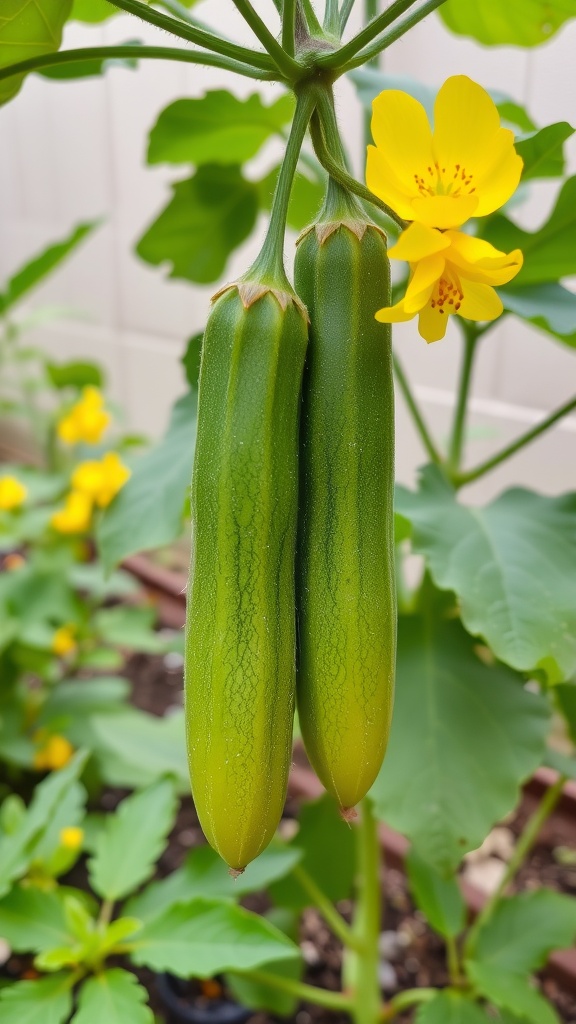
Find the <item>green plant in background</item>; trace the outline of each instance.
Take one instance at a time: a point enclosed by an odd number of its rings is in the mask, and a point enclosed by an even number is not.
[[[529,980],[553,949],[570,944],[576,932],[576,903],[547,889],[512,897],[506,892],[576,765],[575,495],[547,497],[521,489],[510,490],[482,509],[469,509],[458,500],[458,490],[505,461],[576,407],[574,397],[482,464],[469,468],[465,461],[467,409],[475,360],[500,306],[492,299],[462,320],[463,358],[454,419],[446,451],[442,451],[429,429],[397,356],[395,372],[429,459],[415,492],[398,488],[396,520],[399,609],[396,709],[386,761],[352,832],[335,818],[330,829],[319,806],[305,810],[292,850],[304,846],[303,860],[269,887],[272,900],[298,908],[314,902],[345,947],[344,992],[332,993],[299,982],[297,974],[266,969],[266,963],[212,960],[197,970],[195,935],[182,924],[186,903],[181,890],[163,925],[171,937],[185,935],[178,957],[142,957],[143,931],[126,934],[131,960],[161,969],[177,964],[187,974],[232,970],[243,975],[237,990],[246,1003],[279,1012],[279,995],[349,1012],[361,1024],[389,1019],[414,1006],[418,1024],[453,1021],[469,1024],[492,1020],[553,1024],[558,1015]],[[45,67],[100,73],[107,59],[171,59],[218,66],[258,80],[274,80],[313,103],[301,102],[288,145],[260,270],[266,277],[264,291],[286,286],[281,260],[289,184],[298,164],[320,183],[319,162],[337,189],[354,194],[394,238],[408,213],[368,175],[380,198],[348,174],[331,108],[331,85],[342,74],[349,73],[367,110],[376,95],[399,86],[430,107],[430,92],[412,83],[393,83],[374,68],[359,70],[437,6],[451,29],[493,43],[538,44],[570,17],[569,5],[509,2],[496,20],[487,0],[475,3],[397,0],[346,43],[340,40],[353,4],[328,1],[322,26],[310,1],[277,3],[281,19],[272,32],[246,0],[233,0],[265,50],[244,48],[212,32],[173,0],[164,0],[168,15],[134,0],[116,0],[109,6],[133,13],[195,45],[196,49],[126,45],[30,56],[24,29],[21,54],[0,45],[0,65],[21,57],[20,64],[0,70],[8,99],[25,73]],[[178,101],[162,113],[150,139],[149,160],[195,164],[195,175],[176,186],[172,201],[139,243],[139,253],[151,262],[171,261],[173,275],[204,282],[219,276],[231,251],[247,236],[270,185],[249,183],[240,169],[269,135],[282,134],[292,106],[282,99],[267,108],[254,97],[242,104],[223,90],[199,100]],[[466,257],[468,280],[498,287],[504,313],[533,323],[545,333],[573,347],[576,330],[576,299],[560,280],[576,271],[573,243],[575,177],[564,180],[549,221],[532,233],[520,229],[508,215],[468,204],[462,221],[481,213],[470,235],[451,239],[450,266]],[[97,530],[103,559],[110,568],[129,552],[173,539],[181,528],[191,461],[198,340],[193,339],[185,362],[193,390],[176,405],[168,433],[159,447],[144,456]],[[415,902],[445,942],[450,984],[444,991],[413,989],[382,1004],[378,987],[379,888],[376,819],[382,819],[410,838],[409,878]],[[516,807],[522,782],[542,763],[552,764],[560,774],[522,833],[500,886],[469,929],[456,878],[463,855],[479,845],[493,824]],[[499,114],[518,131],[523,181],[564,177],[563,143],[574,131],[564,122],[537,129],[522,107],[499,97]],[[1,1002],[19,1012],[45,998],[56,1020],[68,1020],[72,1002],[45,979],[8,988]],[[442,280],[423,261],[446,250],[445,224],[432,218],[425,248],[410,249],[412,227],[398,241],[395,256],[412,264],[413,278],[426,270],[426,288]],[[339,914],[333,902],[350,894],[351,881],[333,886],[325,865],[353,839],[356,844],[357,904],[352,927]],[[72,948],[83,973],[102,975],[105,928],[99,928],[96,961],[78,934]],[[547,748],[551,711],[561,713],[573,746],[570,756]],[[506,272],[524,265],[516,276],[482,275],[488,244],[511,256]],[[408,550],[422,556],[426,568],[421,583],[412,591],[404,580],[403,559]],[[117,982],[134,1020],[146,1020],[140,995],[131,983]],[[408,307],[415,289],[398,284],[403,319],[425,309],[432,293]],[[69,11],[52,0],[44,0],[55,40]],[[311,136],[315,152],[301,157],[302,121],[314,109]],[[98,1015],[82,1004],[89,980],[74,1017],[84,1024]],[[146,892],[125,910],[143,921]],[[292,964],[298,958],[286,940],[277,959]],[[239,939],[226,916],[219,921],[228,943]],[[215,227],[203,262],[199,248],[208,224]],[[129,729],[115,733],[119,753],[131,743]],[[388,158],[398,137],[376,141]],[[245,872],[258,871],[272,852],[272,846]],[[153,502],[165,479],[166,509]],[[143,528],[138,514],[144,507],[156,511]],[[65,964],[47,953],[41,969]],[[167,770],[165,753],[154,761],[158,773]],[[81,977],[66,973],[66,992]],[[117,898],[93,882],[104,901]],[[77,9],[86,16],[94,7],[88,0]],[[457,248],[475,243],[471,259]],[[198,130],[206,117],[212,131]]]

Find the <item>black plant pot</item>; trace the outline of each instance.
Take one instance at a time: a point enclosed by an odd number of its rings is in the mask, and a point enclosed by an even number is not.
[[[202,996],[200,992],[195,993],[192,984],[188,981],[176,977],[168,973],[157,975],[157,991],[168,1012],[168,1024],[245,1024],[255,1012],[227,998],[207,998]]]

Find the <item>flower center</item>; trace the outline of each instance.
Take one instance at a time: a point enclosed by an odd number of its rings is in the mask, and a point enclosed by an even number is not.
[[[460,164],[441,168],[438,162],[427,167],[425,175],[414,174],[414,181],[421,196],[448,195],[454,197],[465,195],[470,195],[476,191],[476,186],[472,184],[475,176]]]
[[[456,274],[454,272],[450,277],[445,270],[444,276],[439,279],[431,297],[431,305],[433,309],[437,309],[440,314],[446,314],[456,313],[460,308],[464,296],[461,283]]]

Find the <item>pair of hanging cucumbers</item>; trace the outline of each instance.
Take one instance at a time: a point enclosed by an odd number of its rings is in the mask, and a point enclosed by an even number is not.
[[[295,693],[304,742],[312,765],[347,817],[373,783],[384,757],[392,712],[396,624],[393,537],[394,420],[390,328],[374,321],[376,310],[389,303],[389,273],[385,237],[347,192],[331,181],[319,220],[301,236],[296,255],[294,293],[277,262],[274,275],[261,259],[243,280],[216,295],[204,337],[200,375],[198,427],[192,491],[193,550],[188,597],[185,672],[187,740],[193,795],[204,834],[234,872],[240,871],[268,845],[282,816],[290,767]]]

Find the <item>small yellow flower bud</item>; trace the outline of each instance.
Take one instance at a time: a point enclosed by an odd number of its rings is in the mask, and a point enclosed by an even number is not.
[[[60,830],[60,844],[67,849],[73,850],[77,850],[82,844],[84,836],[84,832],[82,828],[75,826],[69,826]]]
[[[91,519],[92,505],[91,499],[85,494],[72,490],[66,497],[64,507],[53,514],[51,518],[51,524],[59,533],[72,534],[84,532],[89,528]]]
[[[77,627],[73,625],[59,627],[53,635],[51,648],[54,653],[59,656],[64,656],[74,651],[77,646],[74,636]]]
[[[80,399],[57,424],[57,432],[60,439],[70,445],[82,442],[90,444],[95,444],[99,442],[103,433],[111,422],[111,415],[104,408],[104,399],[98,388],[91,386],[84,388]]]
[[[12,511],[22,505],[27,496],[27,489],[15,476],[7,475],[0,478],[0,510]]]
[[[35,768],[39,770],[56,770],[65,766],[70,760],[74,753],[74,748],[67,738],[58,734],[54,734],[48,738],[44,744],[35,754],[33,763]]]

